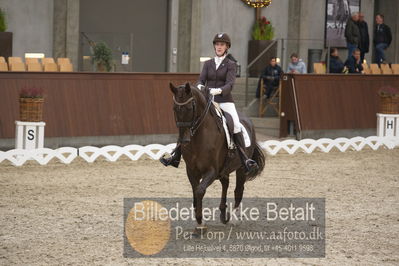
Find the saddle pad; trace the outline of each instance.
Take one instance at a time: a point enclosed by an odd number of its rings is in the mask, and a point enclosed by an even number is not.
[[[227,144],[228,148],[230,149],[234,149],[234,143],[229,133],[229,130],[227,124],[226,119],[223,114],[222,110],[220,108],[219,104],[215,102],[213,102],[217,115],[222,119],[224,131],[226,136]],[[245,143],[245,147],[247,147],[251,146],[251,141],[246,128],[243,126],[241,122],[240,121],[240,125],[239,125],[243,134],[244,141]]]

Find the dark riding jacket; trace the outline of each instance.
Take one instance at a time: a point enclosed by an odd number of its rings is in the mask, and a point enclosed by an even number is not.
[[[231,92],[232,91],[236,76],[236,66],[235,62],[231,60],[226,57],[221,63],[217,70],[216,65],[213,58],[205,62],[197,84],[207,85],[208,88],[218,88],[222,89],[222,94],[215,96],[214,100],[219,103],[228,102],[234,102]]]

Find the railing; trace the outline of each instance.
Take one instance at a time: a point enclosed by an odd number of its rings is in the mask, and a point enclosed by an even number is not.
[[[249,105],[248,104],[248,84],[249,72],[249,68],[259,60],[273,45],[277,43],[278,40],[275,40],[267,46],[258,56],[247,65],[246,70],[246,74],[245,91],[245,106]]]
[[[301,54],[305,49],[308,54],[308,49],[321,49],[325,55],[330,48],[330,43],[325,41],[324,39],[286,39],[282,38],[275,40],[271,43],[255,58],[247,65],[246,70],[245,93],[245,106],[248,106],[249,99],[248,98],[248,89],[249,69],[262,58],[262,56],[266,53],[277,43],[279,47],[277,57],[280,58],[280,65],[284,71],[290,55],[286,53],[289,46],[292,42],[296,43],[293,45],[297,47],[291,51],[287,52],[295,52],[299,53],[300,58],[306,58],[305,62],[308,62],[307,54]],[[327,60],[326,64],[327,68],[327,74],[329,67],[329,56],[326,56]],[[323,56],[321,56],[321,61],[325,61]],[[341,58],[346,58],[346,56],[341,55]]]
[[[127,52],[129,57],[133,57],[133,33],[118,33],[96,32],[80,32],[79,55],[79,71],[96,71],[96,64],[94,64],[92,60],[93,52],[93,45],[98,42],[103,42],[111,49],[113,62],[111,72],[133,72],[134,69],[132,60],[122,63],[122,55]]]

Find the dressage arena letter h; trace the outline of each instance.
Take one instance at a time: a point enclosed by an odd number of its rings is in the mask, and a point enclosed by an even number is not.
[[[382,137],[399,137],[399,114],[381,114],[377,113],[377,136]]]

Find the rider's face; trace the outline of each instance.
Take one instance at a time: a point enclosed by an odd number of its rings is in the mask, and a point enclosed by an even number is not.
[[[216,42],[214,46],[216,55],[219,56],[223,56],[227,49],[227,44],[224,42]]]

